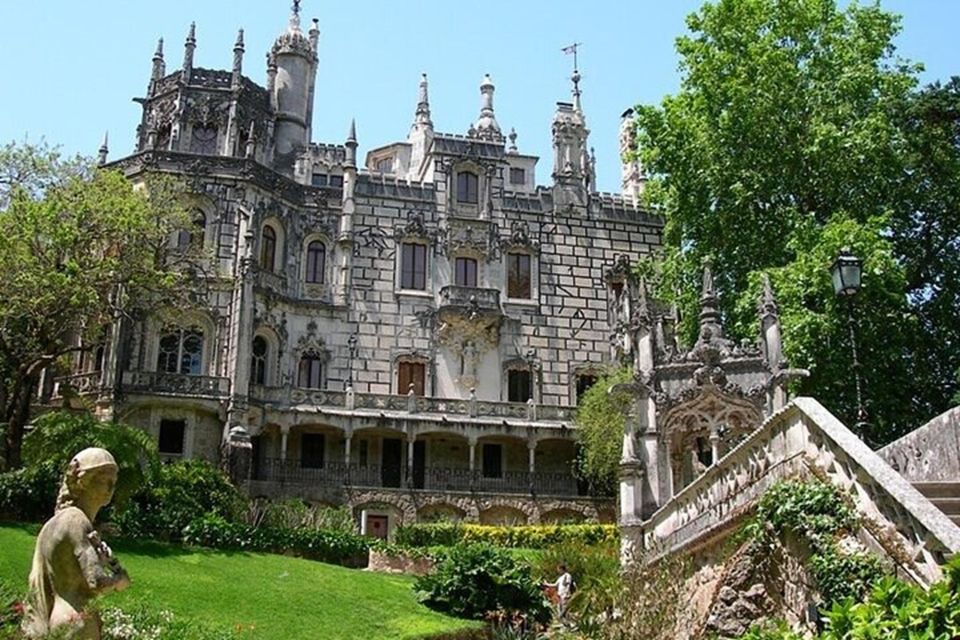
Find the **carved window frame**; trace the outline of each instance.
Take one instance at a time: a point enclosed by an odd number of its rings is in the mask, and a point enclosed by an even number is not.
[[[300,279],[304,298],[317,299],[325,297],[331,289],[332,273],[332,243],[326,235],[321,233],[312,233],[305,238],[302,245],[300,272]],[[318,281],[309,281],[309,272],[310,247],[318,242],[323,248],[323,264],[320,273],[322,279]]]
[[[483,218],[483,212],[487,210],[488,188],[488,182],[489,178],[487,168],[472,160],[462,159],[451,163],[447,180],[448,198],[448,207],[454,216],[475,219]],[[459,178],[461,173],[472,174],[476,179],[476,202],[460,201]]]
[[[527,402],[529,398],[522,400],[509,400],[509,383],[510,371],[519,371],[526,372],[530,377],[530,395],[535,403],[539,403],[541,395],[540,390],[541,377],[540,372],[536,367],[532,367],[530,362],[520,357],[516,357],[502,362],[501,383],[501,399],[505,402]]]
[[[393,358],[391,386],[394,390],[394,395],[400,395],[404,396],[408,395],[409,389],[402,389],[400,383],[400,377],[401,365],[413,364],[422,366],[423,370],[423,394],[413,394],[417,397],[429,397],[433,382],[432,375],[431,359],[419,353],[401,353]]]

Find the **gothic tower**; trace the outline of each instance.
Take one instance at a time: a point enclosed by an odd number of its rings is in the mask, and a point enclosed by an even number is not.
[[[294,156],[309,143],[312,120],[312,108],[316,73],[318,61],[317,50],[319,31],[315,20],[308,36],[303,33],[300,27],[300,0],[294,0],[288,27],[276,40],[268,56],[271,98],[276,112],[276,122],[274,132],[274,152],[278,167],[287,168],[292,167]]]

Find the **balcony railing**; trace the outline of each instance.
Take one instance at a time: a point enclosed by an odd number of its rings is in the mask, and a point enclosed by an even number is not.
[[[475,417],[494,417],[504,419],[551,421],[572,421],[575,408],[550,405],[529,405],[525,403],[427,397],[402,395],[362,393],[354,393],[351,406],[345,391],[303,389],[294,387],[272,387],[261,385],[250,385],[249,394],[252,399],[284,406],[305,405],[429,414],[460,415]]]
[[[413,469],[398,465],[364,465],[326,462],[315,466],[305,466],[301,461],[269,458],[256,462],[252,476],[253,480],[299,485],[345,486],[383,488],[398,488],[433,491],[448,491],[569,496],[587,496],[586,488],[569,473],[551,472],[504,471],[497,477],[486,477],[481,471],[458,468],[432,467]]]
[[[86,395],[99,393],[101,384],[102,371],[94,371],[85,373],[71,375],[56,378],[52,395],[53,398],[62,397],[68,393],[72,393],[76,395]]]
[[[494,289],[449,285],[440,289],[440,306],[462,307],[466,309],[474,308],[480,311],[500,311],[500,290]]]
[[[125,371],[122,378],[124,390],[154,393],[166,393],[190,396],[196,396],[220,398],[229,395],[229,379],[224,377],[178,374],[159,372],[131,371]]]

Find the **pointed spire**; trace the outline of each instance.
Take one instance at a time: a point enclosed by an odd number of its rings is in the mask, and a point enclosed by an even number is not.
[[[579,71],[576,67],[571,77],[571,80],[573,84],[572,92],[574,104],[574,110],[578,113],[582,114],[581,93],[579,85],[581,78]]]
[[[508,137],[510,144],[508,148],[508,153],[514,154],[518,153],[518,148],[516,143],[518,135],[515,130],[512,126]]]
[[[291,11],[291,17],[290,15],[289,25],[291,29],[299,31],[300,23],[300,0],[293,0]]]
[[[763,287],[759,305],[759,312],[761,319],[770,316],[778,317],[778,306],[776,302],[770,279],[768,273],[763,273]]]
[[[102,144],[99,149],[98,156],[98,167],[106,164],[109,151],[108,142],[108,130],[104,136]]]
[[[244,30],[240,28],[237,35],[233,50],[234,54],[233,63],[233,84],[237,84],[242,73],[242,61],[245,50],[244,43]]]
[[[183,75],[186,82],[188,83],[192,74],[194,58],[194,53],[196,46],[196,29],[195,22],[191,22],[187,37],[185,42],[185,46],[183,64]]]
[[[494,111],[493,101],[495,89],[489,74],[485,74],[480,87],[481,97],[481,107],[480,116],[477,121],[472,127],[475,131],[476,136],[484,139],[502,142],[503,138],[500,127],[495,118]]]
[[[355,119],[352,119],[345,144],[346,150],[344,162],[344,169],[356,169],[356,152],[358,144],[357,141],[356,126]]]
[[[163,50],[163,46],[164,42],[162,36],[158,41],[157,47],[152,59],[152,67],[151,76],[148,93],[152,95],[155,91],[157,83],[165,76],[165,66]]]
[[[418,101],[415,113],[414,127],[418,125],[427,128],[432,128],[433,124],[431,118],[428,90],[428,83],[427,74],[423,73],[419,84],[418,95]]]
[[[716,294],[712,269],[712,260],[708,255],[703,262],[702,290],[700,300],[701,311],[699,317],[701,329],[701,340],[703,336],[703,328],[708,327],[713,339],[721,338],[723,333],[721,323],[722,317],[719,308],[719,302]]]
[[[312,18],[312,25],[308,33],[309,39],[312,47],[315,53],[317,52],[320,31],[319,28],[319,20],[316,18]]]

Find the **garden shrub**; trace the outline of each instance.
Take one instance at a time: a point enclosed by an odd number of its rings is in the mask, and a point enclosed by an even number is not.
[[[161,466],[156,476],[150,479],[130,500],[124,507],[116,512],[113,519],[125,536],[154,538],[164,540],[180,540],[185,527],[198,518],[209,515],[219,516],[231,522],[240,522],[247,511],[247,498],[233,485],[224,473],[209,463],[201,460],[187,460]]]
[[[113,504],[121,505],[157,470],[159,463],[156,444],[150,434],[139,428],[118,423],[100,421],[88,413],[74,413],[59,411],[44,414],[38,417],[23,441],[23,459],[27,469],[50,464],[61,473],[75,454],[88,447],[100,447],[109,450],[118,464],[118,475]]]
[[[564,564],[574,579],[577,589],[570,603],[571,610],[579,614],[591,616],[607,614],[612,614],[613,608],[622,587],[619,547],[615,542],[610,541],[598,544],[589,544],[574,539],[549,547],[542,552],[535,567],[538,575],[549,582],[557,578],[557,567]]]
[[[825,607],[848,598],[860,599],[885,572],[884,564],[879,556],[868,552],[856,540],[853,535],[859,525],[859,518],[853,508],[833,485],[818,481],[782,481],[770,488],[760,499],[755,517],[747,527],[748,533],[766,548],[770,548],[782,534],[789,531],[808,544],[811,552],[809,566]]]
[[[184,529],[183,541],[187,544],[212,548],[281,553],[289,553],[306,558],[329,563],[364,567],[372,539],[354,533],[333,529],[260,527],[229,521],[218,515],[205,515],[195,520]]]
[[[300,499],[294,498],[276,501],[260,498],[251,501],[247,522],[251,525],[286,528],[306,528],[339,530],[352,533],[356,531],[357,525],[351,509],[345,506],[312,505]]]
[[[27,522],[42,521],[52,516],[62,474],[60,469],[51,462],[31,466],[0,474],[0,519]]]
[[[457,544],[450,548],[447,556],[436,565],[434,572],[418,578],[413,586],[420,600],[432,608],[464,618],[482,619],[487,613],[501,611],[522,612],[537,620],[546,620],[550,614],[538,584],[532,577],[529,566],[515,560],[505,551],[487,543]]]
[[[486,542],[498,547],[540,549],[565,542],[580,542],[584,544],[599,544],[619,541],[619,532],[615,525],[586,524],[548,525],[497,526],[470,524],[446,523],[409,524],[397,530],[395,540],[398,545],[415,547],[448,546],[464,542]]]

